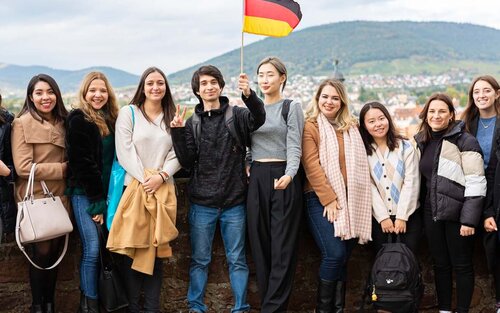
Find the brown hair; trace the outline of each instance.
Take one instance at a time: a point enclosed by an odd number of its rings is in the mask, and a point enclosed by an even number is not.
[[[429,107],[432,101],[437,100],[443,101],[447,106],[452,116],[446,130],[446,134],[451,128],[453,128],[456,116],[455,111],[452,100],[447,94],[443,93],[433,93],[428,99],[422,111],[419,115],[421,122],[419,126],[419,133],[421,132],[423,135],[422,141],[425,143],[429,141],[432,137],[431,133],[432,129],[427,122],[427,118]]]
[[[466,131],[470,132],[471,126],[472,121],[477,118],[479,114],[479,110],[475,104],[473,96],[473,92],[475,84],[479,81],[484,81],[491,85],[495,92],[498,93],[500,89],[500,86],[497,80],[493,77],[489,75],[483,75],[475,78],[470,87],[468,93],[468,101],[467,106],[463,113],[462,112],[461,118],[464,122]],[[500,113],[500,97],[495,100],[494,107],[497,117]]]
[[[148,67],[143,73],[140,79],[140,81],[135,93],[130,103],[137,106],[140,110],[145,118],[151,123],[153,123],[147,115],[144,110],[144,103],[146,99],[145,92],[144,94],[145,83],[147,76],[155,72],[159,73],[163,78],[165,82],[166,91],[164,96],[161,101],[161,105],[164,113],[163,120],[164,126],[168,133],[170,129],[170,122],[175,115],[176,108],[174,102],[172,95],[166,76],[163,71],[156,67]]]

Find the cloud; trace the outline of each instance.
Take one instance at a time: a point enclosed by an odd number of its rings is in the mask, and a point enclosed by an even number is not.
[[[158,0],[96,0],[78,1],[56,0],[22,0],[18,1],[0,1],[0,8],[2,55],[1,63],[28,65],[36,64],[65,69],[78,69],[98,65],[112,66],[138,74],[149,65],[156,65],[170,73],[206,60],[239,47],[241,43],[241,19],[242,1],[213,0],[209,1],[193,0],[170,1]],[[500,28],[500,21],[494,13],[495,0],[484,0],[479,4],[463,0],[446,1],[424,0],[356,0],[346,1],[324,0],[298,0],[302,7],[303,19],[297,30],[312,26],[340,21],[359,20],[441,20],[461,22],[468,22]],[[245,35],[246,44],[263,38],[259,36]]]

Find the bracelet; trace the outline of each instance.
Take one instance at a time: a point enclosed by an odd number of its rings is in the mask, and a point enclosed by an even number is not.
[[[160,173],[157,174],[161,177],[163,183],[165,183],[165,181],[166,181],[164,176]]]
[[[163,172],[159,172],[158,174],[160,175],[163,181],[164,184],[168,179],[167,174]]]

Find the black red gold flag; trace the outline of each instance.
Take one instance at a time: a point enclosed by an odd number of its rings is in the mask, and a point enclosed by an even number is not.
[[[286,36],[297,26],[301,19],[302,15],[299,4],[291,0],[245,0],[244,14],[243,31],[244,32],[267,36],[280,37]]]

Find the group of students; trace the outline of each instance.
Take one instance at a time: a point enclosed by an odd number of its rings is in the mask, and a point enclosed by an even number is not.
[[[495,281],[497,309],[500,313],[500,240],[498,231],[500,172],[500,86],[492,76],[480,76],[471,84],[468,105],[460,121],[456,120],[455,109],[449,96],[438,92],[428,99],[420,115],[421,123],[414,141],[401,137],[387,109],[379,101],[365,104],[357,120],[349,110],[346,88],[339,80],[326,79],[319,85],[304,115],[300,102],[282,98],[287,79],[286,66],[277,57],[266,57],[257,67],[258,86],[263,96],[262,101],[251,88],[247,74],[239,74],[238,85],[245,107],[232,106],[222,94],[225,83],[221,73],[214,65],[202,66],[193,75],[191,83],[193,92],[200,102],[186,121],[186,110],[175,105],[166,76],[159,68],[151,67],[143,73],[131,104],[120,109],[111,85],[102,73],[92,72],[85,76],[72,111],[66,111],[58,85],[49,75],[37,74],[29,82],[23,107],[16,119],[3,108],[0,115],[0,199],[5,230],[13,231],[15,205],[2,205],[22,200],[32,163],[37,163],[35,180],[44,180],[53,194],[61,197],[67,209],[72,211],[82,242],[80,273],[81,300],[78,312],[99,312],[98,281],[100,239],[97,224],[103,224],[107,206],[106,200],[112,164],[115,156],[126,172],[124,192],[109,232],[107,248],[122,255],[120,267],[129,302],[128,312],[160,312],[160,296],[162,281],[162,259],[173,254],[167,242],[174,237],[176,200],[173,176],[182,166],[190,172],[188,187],[191,258],[187,296],[190,312],[208,312],[204,301],[215,230],[219,222],[225,250],[234,300],[233,313],[249,312],[250,307],[246,300],[249,271],[246,260],[245,245],[247,231],[255,267],[262,312],[286,312],[297,261],[297,244],[303,213],[322,255],[318,276],[316,313],[344,312],[348,261],[355,243],[365,244],[372,240],[376,252],[392,233],[416,253],[423,230],[434,262],[435,283],[440,312],[452,312],[452,271],[456,273],[456,312],[468,312],[474,287],[473,256],[474,237],[484,226],[488,260]],[[32,294],[31,313],[53,313],[57,269],[40,270],[30,266],[29,278]],[[49,266],[58,256],[63,240],[57,239],[31,244],[35,261],[42,266]],[[9,194],[9,183],[15,181],[16,195]],[[35,196],[43,197],[43,190],[35,185]]]

